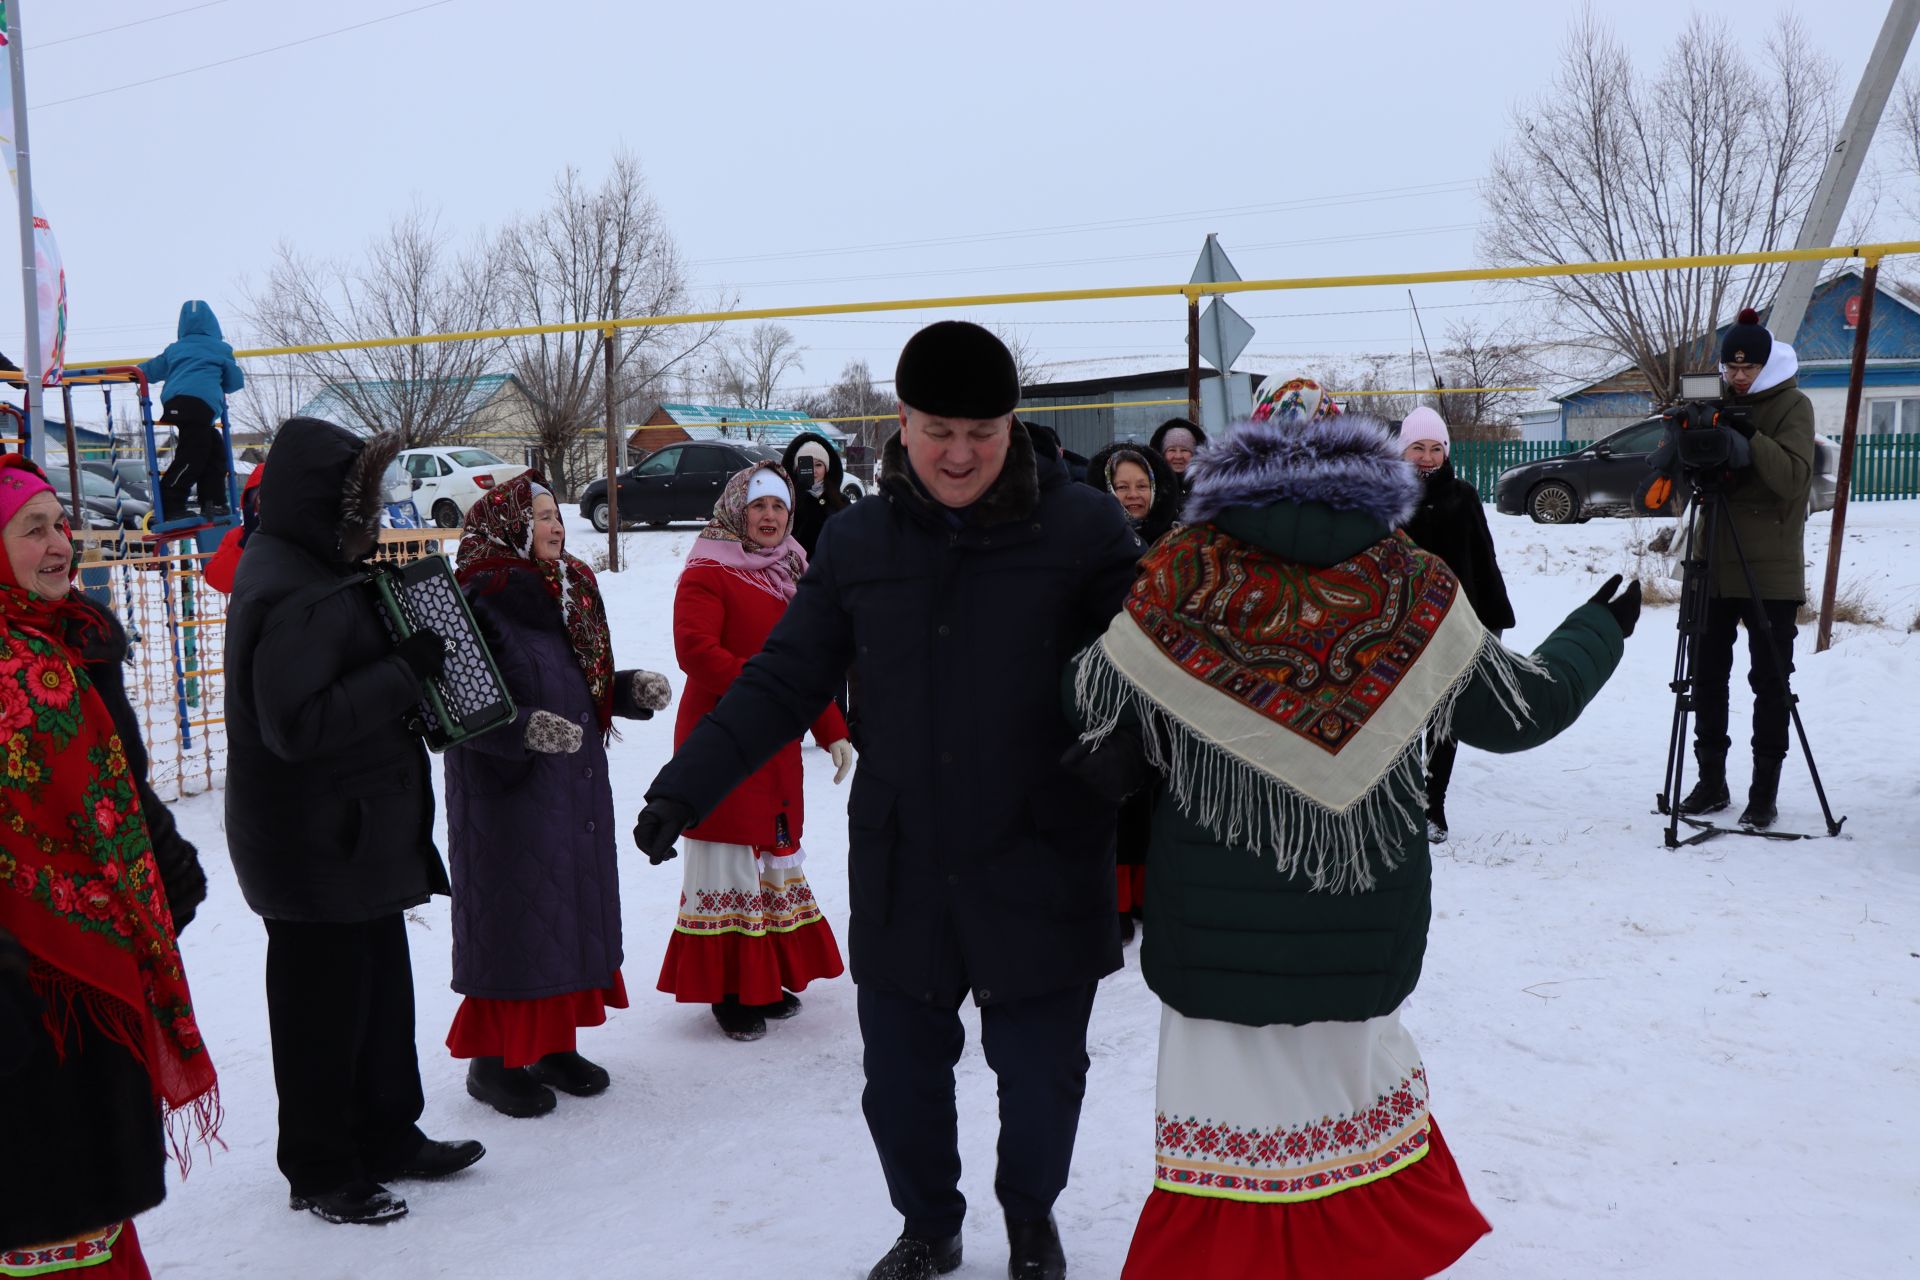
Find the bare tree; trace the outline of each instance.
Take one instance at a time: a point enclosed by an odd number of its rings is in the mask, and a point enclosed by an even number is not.
[[[380,337],[475,331],[491,327],[495,317],[495,285],[483,250],[454,251],[435,214],[415,204],[370,243],[360,263],[309,261],[283,241],[263,287],[247,294],[246,319],[272,346],[295,346]],[[498,344],[476,340],[387,346],[365,350],[307,353],[292,357],[300,373],[336,393],[351,413],[372,429],[399,430],[409,447],[456,438],[463,427],[473,383],[486,372]]]
[[[1636,73],[1622,45],[1589,7],[1577,21],[1562,51],[1558,75],[1546,91],[1513,112],[1513,138],[1496,157],[1484,192],[1489,214],[1482,231],[1483,256],[1501,265],[1536,265],[1769,250],[1791,243],[1818,180],[1834,132],[1833,71],[1791,15],[1777,22],[1757,62],[1747,60],[1724,21],[1695,15],[1654,78]],[[1636,366],[1662,404],[1677,396],[1679,374],[1707,362],[1716,324],[1740,305],[1765,306],[1780,279],[1781,267],[1763,266],[1544,278],[1519,283],[1564,327]]]
[[[1045,371],[1045,365],[1040,353],[1033,343],[1029,333],[1009,324],[998,324],[987,326],[1006,346],[1013,357],[1018,381],[1022,388],[1041,382]]]
[[[1510,437],[1512,424],[1529,393],[1499,389],[1523,385],[1537,376],[1525,346],[1468,318],[1449,325],[1446,344],[1437,358],[1447,387],[1461,389],[1439,397],[1437,406],[1448,423],[1451,435],[1463,439]]]
[[[236,432],[258,436],[264,446],[270,444],[280,426],[309,402],[320,387],[293,357],[274,357],[249,361],[243,389],[228,399],[231,425]]]
[[[556,175],[547,207],[508,224],[496,239],[495,256],[503,314],[515,326],[574,324],[603,319],[666,315],[687,309],[688,293],[684,264],[635,156],[619,151],[599,187],[590,189],[571,165]],[[605,335],[597,328],[514,338],[508,345],[507,361],[531,399],[529,434],[544,456],[549,482],[569,494],[604,465]],[[635,417],[631,407],[651,394],[658,380],[712,340],[714,327],[641,327],[620,330],[615,367],[616,417],[624,424]]]
[[[774,322],[761,321],[744,336],[736,336],[728,343],[717,364],[717,390],[725,399],[742,407],[762,410],[772,408],[780,380],[786,373],[803,367],[801,356],[804,351],[789,328]]]
[[[863,449],[862,458],[871,461],[896,428],[897,400],[890,390],[883,391],[875,387],[869,366],[865,359],[848,360],[836,382],[826,389],[803,398],[794,406],[812,417],[822,419],[873,419],[865,421],[840,421],[835,424]]]

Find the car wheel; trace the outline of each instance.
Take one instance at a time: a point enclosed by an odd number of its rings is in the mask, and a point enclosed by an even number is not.
[[[608,504],[604,501],[597,501],[591,507],[588,514],[588,518],[595,531],[604,532],[608,531]]]
[[[437,526],[443,528],[455,528],[462,524],[462,515],[457,505],[451,499],[442,499],[432,507],[432,515]]]
[[[1557,480],[1540,484],[1530,495],[1528,501],[1528,513],[1534,522],[1544,524],[1564,524],[1577,520],[1577,498],[1571,488]]]

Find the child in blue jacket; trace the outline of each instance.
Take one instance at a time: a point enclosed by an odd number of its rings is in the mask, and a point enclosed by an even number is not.
[[[177,437],[174,458],[161,480],[160,511],[168,521],[188,514],[188,496],[198,489],[200,515],[210,518],[224,517],[229,510],[225,483],[228,465],[213,422],[226,419],[226,396],[243,388],[244,376],[209,304],[193,299],[181,306],[176,340],[159,355],[139,366],[150,384],[164,382],[162,424],[174,425]]]

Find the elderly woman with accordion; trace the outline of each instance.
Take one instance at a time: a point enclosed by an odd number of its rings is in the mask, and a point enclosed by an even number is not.
[[[609,1073],[576,1052],[577,1028],[602,1025],[607,1007],[626,1008],[614,819],[606,749],[614,716],[645,719],[668,704],[668,682],[650,671],[615,671],[604,604],[591,568],[565,551],[565,531],[556,501],[537,473],[530,472],[494,488],[469,510],[455,572],[517,709],[513,723],[459,743],[446,756],[448,831],[453,889],[453,988],[465,996],[446,1041],[454,1057],[470,1059],[467,1092],[509,1117],[545,1115],[556,1107],[555,1090],[584,1098],[607,1089]]]

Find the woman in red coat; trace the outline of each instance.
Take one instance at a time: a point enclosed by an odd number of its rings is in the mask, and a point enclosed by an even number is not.
[[[790,1018],[801,1006],[794,993],[815,979],[837,977],[844,969],[836,942],[802,872],[803,782],[800,744],[796,739],[738,787],[706,819],[685,831],[683,888],[679,913],[657,987],[684,1003],[708,1003],[725,1034],[737,1040],[756,1040],[765,1034],[765,1020]],[[674,620],[676,657],[687,678],[675,726],[676,749],[721,698],[750,658],[759,652],[793,596],[807,563],[805,552],[789,534],[793,493],[785,471],[776,463],[763,462],[732,477],[716,504],[712,520],[691,549],[677,587]],[[852,766],[853,755],[842,713],[830,703],[812,728],[816,741],[831,752],[839,784]]]

